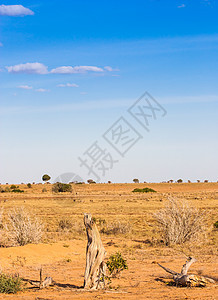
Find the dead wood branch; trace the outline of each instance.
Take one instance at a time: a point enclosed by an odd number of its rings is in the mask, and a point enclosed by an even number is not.
[[[87,238],[88,239],[86,253],[86,266],[84,278],[84,288],[93,289],[103,288],[105,287],[104,278],[106,270],[106,265],[104,261],[104,260],[106,253],[101,240],[99,232],[95,223],[92,218],[91,214],[84,214],[84,224],[86,228]]]
[[[192,264],[192,263],[196,262],[196,259],[191,257],[189,257],[186,262],[183,266],[180,274],[167,268],[163,266],[158,263],[158,265],[162,268],[167,272],[173,275],[173,279],[177,287],[178,286],[201,286],[205,286],[209,283],[214,283],[216,282],[212,279],[207,277],[199,276],[193,274],[187,275],[188,270]]]
[[[28,280],[29,283],[39,288],[40,289],[46,288],[47,287],[53,283],[53,281],[52,277],[46,277],[43,282],[42,277],[42,267],[40,270],[40,280],[39,282],[35,281],[32,281]]]

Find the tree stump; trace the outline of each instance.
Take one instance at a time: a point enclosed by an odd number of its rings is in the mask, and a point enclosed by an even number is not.
[[[88,239],[86,253],[86,266],[84,278],[84,288],[91,289],[105,288],[105,283],[104,279],[106,270],[106,265],[104,261],[105,255],[106,257],[106,252],[103,246],[98,229],[93,219],[91,214],[84,214],[84,224],[86,228],[87,237]]]
[[[186,262],[183,266],[181,272],[181,273],[176,272],[170,269],[163,266],[158,263],[158,265],[162,268],[167,272],[173,275],[173,279],[177,287],[178,286],[186,286],[190,287],[197,286],[202,287],[209,283],[214,283],[216,282],[212,279],[207,277],[190,274],[191,275],[187,275],[188,270],[192,264],[192,263],[196,262],[196,259],[191,257],[189,257]]]

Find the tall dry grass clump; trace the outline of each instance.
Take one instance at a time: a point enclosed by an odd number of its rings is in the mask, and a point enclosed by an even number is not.
[[[18,208],[20,209],[15,209],[9,213],[8,217],[9,219],[9,224],[7,224],[7,231],[9,240],[14,244],[12,245],[17,245],[17,244],[21,246],[31,243],[38,243],[42,240],[43,230],[44,226],[43,225],[39,219],[32,215],[23,208]]]
[[[165,207],[154,214],[155,217],[160,226],[160,230],[166,245],[181,244],[190,241],[199,240],[200,236],[205,235],[206,233],[206,215],[205,211],[201,211],[198,209],[191,207],[184,199],[183,201],[176,199],[169,199],[169,200]]]

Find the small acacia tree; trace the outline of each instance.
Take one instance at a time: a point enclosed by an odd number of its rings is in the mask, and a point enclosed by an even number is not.
[[[139,183],[139,179],[136,178],[134,179],[133,180],[134,183]]]
[[[44,174],[42,177],[42,180],[45,182],[49,181],[51,178],[48,174]]]

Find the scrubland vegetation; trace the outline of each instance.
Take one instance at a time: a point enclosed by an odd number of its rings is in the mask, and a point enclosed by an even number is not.
[[[43,185],[39,184],[5,185],[0,185],[1,215],[0,223],[1,243],[4,251],[11,251],[13,259],[5,254],[3,271],[0,283],[0,291],[6,291],[9,284],[16,287],[7,293],[20,291],[20,278],[29,273],[37,280],[37,275],[32,271],[27,271],[26,261],[29,261],[29,267],[34,266],[34,255],[31,251],[22,256],[23,251],[30,243],[32,247],[49,247],[46,245],[52,245],[58,249],[60,244],[64,250],[54,260],[55,265],[64,262],[70,266],[63,265],[60,274],[66,271],[73,276],[73,264],[80,264],[75,276],[82,276],[85,262],[84,258],[86,241],[86,234],[83,222],[83,212],[91,212],[101,236],[107,255],[108,278],[110,277],[109,288],[120,290],[121,295],[124,289],[129,289],[130,293],[135,293],[134,285],[140,284],[142,293],[147,289],[141,281],[144,276],[151,276],[142,268],[146,268],[154,274],[154,279],[160,276],[161,271],[152,265],[152,261],[161,260],[170,262],[172,257],[178,256],[179,262],[189,255],[195,256],[203,269],[198,269],[199,274],[210,275],[216,279],[215,273],[212,262],[217,254],[217,214],[216,216],[218,184],[205,182],[199,183],[181,183],[143,184],[138,182],[131,184],[47,184]],[[153,281],[153,286],[157,286],[167,293],[167,284]],[[43,264],[52,273],[47,257],[44,253]],[[113,279],[110,275],[119,273],[122,269],[121,277]],[[80,263],[74,255],[75,250],[81,256]],[[19,249],[16,261],[13,254],[18,250]],[[20,273],[20,277],[12,275],[18,272]],[[18,189],[24,192],[12,192]],[[80,277],[76,281],[79,287]],[[130,275],[133,270],[135,275]],[[66,282],[71,282],[69,277]]]

